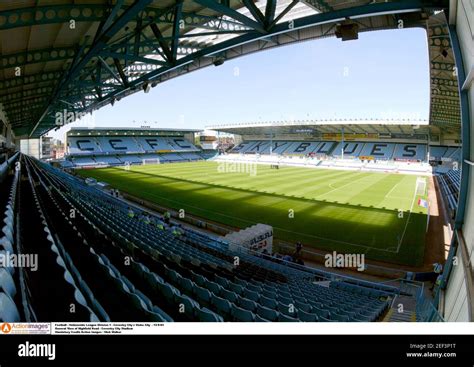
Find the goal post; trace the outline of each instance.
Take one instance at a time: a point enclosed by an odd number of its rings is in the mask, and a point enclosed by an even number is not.
[[[426,195],[427,183],[426,178],[420,177],[418,177],[416,183],[416,195],[420,196],[424,196]]]
[[[160,159],[158,158],[145,158],[143,159],[142,160],[142,165],[149,165],[160,164]]]

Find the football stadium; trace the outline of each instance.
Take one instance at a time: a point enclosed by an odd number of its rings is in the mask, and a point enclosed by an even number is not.
[[[0,145],[0,204],[3,218],[0,239],[0,324],[52,322],[466,322],[474,319],[473,218],[471,127],[473,121],[474,29],[472,1],[424,0],[371,1],[317,0],[255,0],[108,1],[26,1],[0,2]],[[401,118],[368,118],[321,118],[238,121],[219,116],[220,123],[173,127],[98,125],[71,125],[64,136],[64,152],[46,135],[100,110],[116,108],[115,103],[163,88],[169,80],[189,78],[235,59],[302,42],[330,38],[356,43],[360,33],[419,28],[426,33],[427,73],[429,77],[429,119]],[[239,100],[229,102],[239,109]]]

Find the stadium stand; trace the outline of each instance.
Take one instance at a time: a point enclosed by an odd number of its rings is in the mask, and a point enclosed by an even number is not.
[[[395,144],[387,143],[365,143],[362,149],[359,157],[372,157],[378,160],[389,160],[393,158],[393,153],[395,148]]]
[[[446,157],[446,152],[448,149],[448,147],[444,146],[430,146],[429,149],[430,156],[430,160],[440,160],[444,157]]]
[[[15,227],[15,222],[16,196],[20,170],[16,170],[14,176],[11,180],[5,177],[7,171],[13,164],[17,160],[18,154],[2,164],[0,168],[1,185],[0,196],[0,207],[5,208],[3,212],[2,231],[0,234],[0,256],[3,258],[15,253],[14,244],[15,242],[14,237],[16,232]],[[15,302],[17,294],[17,288],[13,278],[14,272],[14,268],[10,267],[5,267],[3,263],[0,266],[0,322],[6,321],[15,322],[20,321],[20,313]]]
[[[194,145],[184,139],[178,138],[150,138],[141,137],[137,138],[126,136],[119,136],[109,137],[102,136],[94,138],[74,137],[68,137],[68,145],[70,154],[75,154],[110,153],[140,153],[162,151],[170,151],[174,152],[189,151],[200,151]]]
[[[351,284],[340,279],[328,280],[326,273],[290,266],[229,249],[225,244],[203,233],[186,228],[181,236],[176,236],[170,229],[160,230],[153,223],[159,219],[153,216],[149,225],[137,215],[131,216],[126,203],[86,184],[81,180],[46,164],[23,156],[22,161],[26,169],[22,173],[29,178],[21,184],[21,208],[34,202],[38,211],[30,214],[20,208],[20,217],[37,227],[29,231],[24,231],[22,243],[31,244],[34,236],[44,229],[48,235],[44,241],[51,241],[51,252],[46,245],[41,256],[53,260],[58,257],[57,265],[48,270],[48,278],[60,292],[51,310],[38,302],[52,287],[38,287],[34,273],[27,276],[31,294],[29,303],[38,320],[47,320],[53,315],[65,319],[161,321],[376,321],[384,314],[398,289],[369,282],[364,286]],[[72,290],[82,310],[73,316],[61,313],[62,302]],[[72,207],[77,212],[73,223],[68,214]],[[240,266],[233,266],[234,256],[240,256]],[[124,257],[129,257],[131,266],[124,264]]]
[[[70,137],[68,140],[68,147],[70,154],[89,154],[103,152],[98,142],[95,138],[80,138]]]
[[[453,159],[454,160],[459,161],[460,159],[461,153],[461,149],[458,147],[448,147],[447,149],[444,157]]]
[[[356,158],[360,156],[364,144],[359,142],[348,142],[344,143],[340,142],[335,148],[332,155],[334,157],[343,155],[342,154],[342,148],[344,148],[344,156],[347,158]]]
[[[427,146],[423,144],[397,144],[393,155],[393,159],[398,160],[407,160],[426,161],[427,151]]]
[[[457,204],[459,195],[461,178],[460,170],[450,170],[445,173],[440,174],[436,176],[444,197],[445,197],[449,207],[451,210],[455,210],[457,208]]]
[[[118,158],[122,163],[125,163],[136,164],[140,164],[142,163],[142,159],[140,156],[136,155],[123,155]]]
[[[64,168],[76,168],[98,166],[112,166],[142,164],[147,161],[155,161],[155,163],[167,163],[207,159],[215,156],[216,152],[209,152],[204,156],[202,151],[183,136],[157,136],[157,130],[135,130],[115,131],[115,129],[99,130],[101,129],[91,130],[81,128],[72,130],[67,138],[68,153],[67,157],[58,163]],[[178,130],[175,134],[184,134]],[[140,134],[146,136],[138,136],[134,134]]]
[[[125,152],[135,153],[138,152],[143,152],[143,150],[139,147],[134,139],[130,137],[98,137],[97,139],[100,150],[104,152],[114,153]]]
[[[120,165],[125,163],[115,156],[94,156],[94,159],[97,164],[102,165]]]
[[[417,161],[424,162],[427,158],[427,145],[416,143],[359,142],[341,142],[293,141],[272,141],[272,153],[279,155],[304,155],[311,154],[317,157],[322,155],[334,157],[341,157],[342,153],[342,147],[344,144],[344,158],[364,158],[369,157],[378,160],[396,160]],[[232,149],[229,153],[249,154],[253,154],[257,153],[263,155],[270,154],[270,141],[244,141]],[[459,147],[435,146],[430,146],[430,159],[435,159],[440,160],[444,158],[450,158],[453,160],[459,160]]]

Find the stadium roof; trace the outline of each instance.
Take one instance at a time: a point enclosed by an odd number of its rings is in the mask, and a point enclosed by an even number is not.
[[[149,89],[166,80],[209,65],[218,65],[228,59],[290,43],[330,36],[349,37],[356,28],[359,32],[404,27],[423,27],[428,29],[431,72],[431,103],[430,122],[441,127],[459,126],[459,104],[452,52],[444,15],[434,12],[448,7],[448,0],[299,0],[139,0],[21,0],[0,2],[0,108],[4,110],[16,136],[38,137],[57,126],[57,112],[67,111],[77,118],[135,92]]]
[[[209,126],[208,129],[231,134],[253,136],[259,136],[273,134],[276,136],[287,135],[302,135],[307,134],[311,135],[339,133],[344,129],[344,133],[353,134],[396,134],[405,135],[428,134],[439,133],[440,129],[436,126],[428,125],[428,121],[424,120],[414,120],[410,121],[394,120],[364,120],[317,120],[300,121],[248,123],[230,125]]]
[[[382,120],[372,119],[366,120],[362,119],[352,120],[347,119],[345,120],[317,120],[295,121],[264,122],[254,123],[231,124],[207,127],[207,129],[233,134],[252,136],[258,136],[270,134],[281,135],[302,135],[306,134],[313,135],[329,133],[341,133],[344,128],[344,133],[371,134],[396,134],[409,135],[434,133],[438,133],[440,129],[436,126],[428,125],[428,121],[424,120]]]
[[[155,133],[164,132],[194,133],[201,132],[203,129],[191,129],[169,128],[150,128],[146,127],[136,128],[111,127],[110,127],[72,127],[67,133],[68,135],[72,135],[80,133],[85,133],[85,132],[93,134],[96,133],[101,133],[109,131],[120,133],[137,132],[157,132]]]

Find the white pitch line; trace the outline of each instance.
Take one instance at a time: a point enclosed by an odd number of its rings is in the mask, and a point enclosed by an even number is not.
[[[365,176],[360,178],[343,185],[339,187],[329,191],[320,195],[318,195],[316,199],[317,199],[328,194],[337,190],[339,190],[347,186],[351,185],[355,182],[359,181],[368,177],[369,176]]]
[[[279,227],[273,226],[273,228],[275,228],[285,232],[296,234],[301,236],[314,238],[343,244],[350,245],[358,247],[366,248],[366,249],[379,251],[386,252],[395,253],[395,251],[391,251],[390,248],[386,249],[383,249],[375,247],[365,245],[357,244],[345,241],[337,240],[318,236],[314,235],[297,232],[285,229]],[[393,248],[395,247],[390,247]]]
[[[392,188],[385,196],[385,198],[389,198],[392,191],[399,185],[401,181],[399,182],[394,186]]]
[[[415,188],[410,210],[405,226],[402,236],[397,247],[397,249],[396,253],[398,253],[400,249],[402,243],[406,232],[413,208],[414,202],[416,198],[416,190]]]

